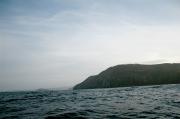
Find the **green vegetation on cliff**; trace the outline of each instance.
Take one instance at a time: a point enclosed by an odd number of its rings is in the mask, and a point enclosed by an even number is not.
[[[146,65],[136,64],[119,65],[112,67],[111,67],[97,75],[88,77],[86,80],[79,84],[74,87],[74,89],[84,89],[103,88],[123,87],[125,86],[135,86],[150,85],[169,84],[173,84],[180,83],[180,64],[176,63],[175,64],[171,64],[165,63],[167,64]]]

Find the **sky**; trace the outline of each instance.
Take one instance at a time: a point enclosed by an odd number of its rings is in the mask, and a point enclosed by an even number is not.
[[[91,75],[95,75],[109,67],[120,64],[138,63],[143,64],[174,63],[180,62],[180,1],[178,0],[0,0],[0,91],[31,90],[41,88],[65,88],[74,86],[76,84],[81,82]]]

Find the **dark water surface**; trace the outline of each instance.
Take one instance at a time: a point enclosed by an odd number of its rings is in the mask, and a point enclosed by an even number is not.
[[[40,91],[18,92],[8,92],[0,93],[0,118],[3,119],[66,119],[70,118],[71,119],[75,118],[80,119],[127,119],[144,118],[153,119],[157,118],[162,119],[176,119],[180,118],[180,85],[163,85],[161,86],[152,86],[130,87],[103,89],[79,90],[55,91]]]

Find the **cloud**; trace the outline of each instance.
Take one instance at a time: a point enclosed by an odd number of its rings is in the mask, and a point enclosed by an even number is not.
[[[179,37],[180,27],[179,29],[180,14],[178,5],[176,0],[168,1],[164,0],[144,1],[140,0],[136,1],[130,0],[124,1],[114,0],[110,1],[106,0],[93,1],[85,1],[79,0],[71,1],[43,1],[39,0],[38,2],[33,1],[23,2],[25,1],[14,2],[10,0],[1,2],[0,19],[0,72],[0,90],[30,89],[71,86],[80,82],[90,75],[96,74],[108,67],[114,65],[126,63],[152,63],[173,62],[178,62],[180,58],[178,53],[179,49]]]

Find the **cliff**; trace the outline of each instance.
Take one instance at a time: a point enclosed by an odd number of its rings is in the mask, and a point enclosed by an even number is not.
[[[146,65],[136,64],[119,65],[112,67],[111,67],[106,70],[101,72],[100,74],[88,77],[86,80],[81,83],[76,85],[73,89],[84,89],[103,88],[123,87],[128,86],[137,86],[150,85],[169,84],[175,84],[180,83],[180,64],[176,63],[175,64],[171,64],[165,63],[167,64]]]

